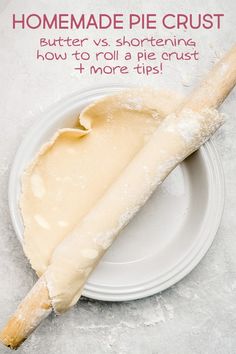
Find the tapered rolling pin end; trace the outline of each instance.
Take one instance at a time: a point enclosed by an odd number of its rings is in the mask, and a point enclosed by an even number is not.
[[[21,302],[13,316],[9,320],[5,326],[0,333],[0,342],[6,346],[12,349],[17,349],[42,321],[45,318],[51,313],[52,309],[51,300],[50,302],[47,286],[44,278],[42,276],[34,286],[23,301]]]

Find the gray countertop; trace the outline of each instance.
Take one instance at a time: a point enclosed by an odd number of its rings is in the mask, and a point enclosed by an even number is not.
[[[236,92],[234,91],[220,109],[228,114],[226,122],[213,139],[222,160],[225,175],[226,195],[224,214],[214,242],[207,254],[197,267],[181,281],[162,293],[143,299],[129,302],[115,303],[101,302],[83,298],[77,305],[62,316],[50,315],[17,352],[28,354],[72,353],[93,354],[117,353],[124,354],[236,354],[236,219],[235,215],[236,205],[236,126],[235,122]],[[20,142],[40,113],[50,105],[71,92],[93,86],[94,78],[89,76],[80,77],[73,70],[72,63],[39,63],[34,58],[38,39],[43,35],[36,31],[13,31],[10,27],[11,13],[34,12],[95,12],[103,11],[118,12],[122,11],[122,5],[114,5],[108,0],[95,3],[91,0],[81,2],[61,0],[59,4],[56,0],[35,2],[23,0],[21,2],[11,1],[8,6],[2,0],[0,10],[1,65],[0,70],[0,81],[2,86],[0,100],[1,121],[0,138],[0,263],[0,328],[4,325],[8,317],[35,282],[36,276],[31,269],[13,230],[8,209],[7,189],[10,167]],[[201,57],[198,62],[171,64],[166,66],[165,74],[160,77],[144,77],[142,83],[160,87],[166,87],[186,93],[197,83],[201,74],[205,72],[215,60],[233,44],[235,32],[235,13],[236,7],[231,0],[219,1],[201,0],[181,1],[181,6],[168,2],[139,0],[129,2],[126,13],[135,11],[137,3],[142,12],[200,12],[224,12],[226,19],[223,29],[219,31],[195,31],[188,33],[199,41]],[[129,77],[123,76],[110,77],[104,76],[99,79],[101,84],[105,85],[112,82],[126,84],[131,81],[135,84],[140,84],[140,77],[132,73]],[[0,346],[0,353],[10,353],[9,349]],[[145,34],[138,30],[135,35],[140,37]],[[91,31],[86,34],[90,36],[96,35],[95,31]],[[110,33],[112,38],[118,34]],[[159,36],[167,33],[158,32]],[[44,37],[50,33],[43,32]]]

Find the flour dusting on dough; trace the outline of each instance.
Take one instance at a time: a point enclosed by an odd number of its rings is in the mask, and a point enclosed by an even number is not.
[[[177,128],[182,137],[184,138],[186,142],[191,142],[195,135],[198,131],[200,127],[200,124],[199,117],[189,115],[187,112],[185,112],[186,116],[178,123],[177,124]]]

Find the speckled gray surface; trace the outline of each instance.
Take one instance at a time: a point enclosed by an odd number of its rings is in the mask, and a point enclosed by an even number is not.
[[[228,114],[227,122],[214,138],[218,150],[223,162],[226,184],[226,198],[224,215],[214,242],[208,253],[197,267],[179,283],[164,292],[142,300],[119,303],[106,303],[83,298],[75,307],[62,316],[50,315],[17,352],[27,354],[62,353],[103,354],[107,353],[124,354],[236,354],[236,239],[235,235],[236,223],[235,213],[236,207],[236,144],[235,140],[236,132],[236,94],[234,90],[221,109]],[[40,112],[65,95],[78,89],[91,87],[94,81],[92,77],[80,78],[74,74],[70,64],[44,65],[33,60],[33,55],[39,35],[38,31],[21,33],[10,29],[10,16],[12,12],[53,11],[92,11],[97,12],[102,9],[113,12],[122,10],[122,5],[113,5],[108,0],[95,3],[91,0],[81,2],[76,0],[47,1],[39,1],[21,0],[11,1],[5,9],[5,1],[1,1],[0,27],[1,51],[0,81],[2,86],[0,98],[1,123],[0,136],[0,236],[0,326],[2,327],[19,302],[35,282],[36,278],[27,261],[12,228],[8,209],[7,188],[10,166],[18,146],[23,137]],[[175,2],[148,1],[139,0],[140,11],[151,12],[191,12],[208,11],[225,13],[227,20],[222,31],[199,31],[190,34],[201,41],[202,58],[198,63],[170,65],[163,76],[157,79],[152,76],[142,81],[151,85],[169,87],[187,93],[197,82],[201,73],[205,71],[216,58],[233,44],[235,31],[235,6],[231,0],[220,1],[200,0],[189,1]],[[140,84],[140,77],[132,75],[128,77],[102,77],[99,84],[132,82]],[[130,1],[126,11],[134,11],[138,1]],[[0,354],[11,352],[0,345]],[[187,87],[183,81],[187,74],[189,83]],[[96,34],[90,31],[91,36]]]

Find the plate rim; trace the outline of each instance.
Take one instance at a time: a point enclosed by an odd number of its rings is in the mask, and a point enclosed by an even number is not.
[[[96,290],[94,286],[87,286],[83,294],[85,296],[96,300],[111,301],[127,301],[141,299],[156,294],[169,288],[181,280],[191,272],[196,267],[206,254],[211,246],[217,233],[221,220],[224,209],[225,195],[225,182],[222,164],[218,153],[212,140],[208,140],[201,148],[206,150],[209,154],[210,160],[213,164],[214,169],[210,168],[211,174],[211,178],[216,176],[219,178],[215,178],[215,184],[211,184],[212,188],[214,186],[214,191],[211,190],[211,199],[213,194],[216,200],[214,211],[212,214],[211,222],[207,222],[208,218],[207,216],[203,228],[200,232],[205,232],[207,236],[200,243],[199,249],[192,255],[194,250],[193,245],[186,256],[177,264],[179,265],[173,267],[164,274],[159,277],[158,279],[164,278],[159,284],[155,284],[146,288],[140,287],[140,289],[136,288],[136,291],[124,292],[117,294],[111,292],[107,294]],[[176,273],[176,268],[180,269]],[[171,276],[167,277],[170,272]],[[210,209],[212,208],[208,208],[208,214]],[[208,228],[208,230],[204,229]]]
[[[206,254],[210,247],[215,237],[220,224],[224,208],[225,194],[225,184],[223,168],[219,155],[213,142],[210,138],[200,149],[202,151],[207,154],[211,165],[208,169],[211,173],[211,179],[214,183],[210,183],[211,189],[211,193],[210,197],[212,198],[212,190],[214,185],[215,191],[214,196],[216,200],[214,206],[215,206],[213,216],[208,224],[208,230],[205,222],[202,229],[198,232],[205,232],[207,236],[202,240],[201,245],[197,252],[191,256],[192,248],[184,258],[171,270],[164,273],[167,275],[161,275],[157,278],[163,280],[158,284],[153,284],[148,287],[144,288],[142,284],[138,287],[137,286],[129,291],[116,292],[108,291],[108,286],[106,291],[98,290],[93,286],[87,282],[82,293],[83,296],[88,297],[92,299],[106,301],[127,301],[139,299],[156,294],[172,286],[182,279],[192,271]],[[8,186],[8,201],[11,219],[16,235],[22,246],[22,239],[20,227],[15,211],[17,198],[13,198],[17,173],[17,166],[29,139],[33,135],[35,131],[43,127],[48,117],[60,112],[71,104],[76,103],[75,100],[78,99],[82,100],[99,92],[100,95],[107,94],[108,89],[114,92],[132,87],[137,87],[137,85],[122,85],[112,84],[108,86],[101,85],[95,86],[86,90],[78,90],[69,95],[65,96],[55,103],[51,105],[38,115],[40,119],[36,120],[23,138],[14,158],[11,167]],[[176,272],[176,267],[181,269]],[[184,265],[180,266],[185,259]],[[150,282],[144,284],[152,283],[152,279]]]

